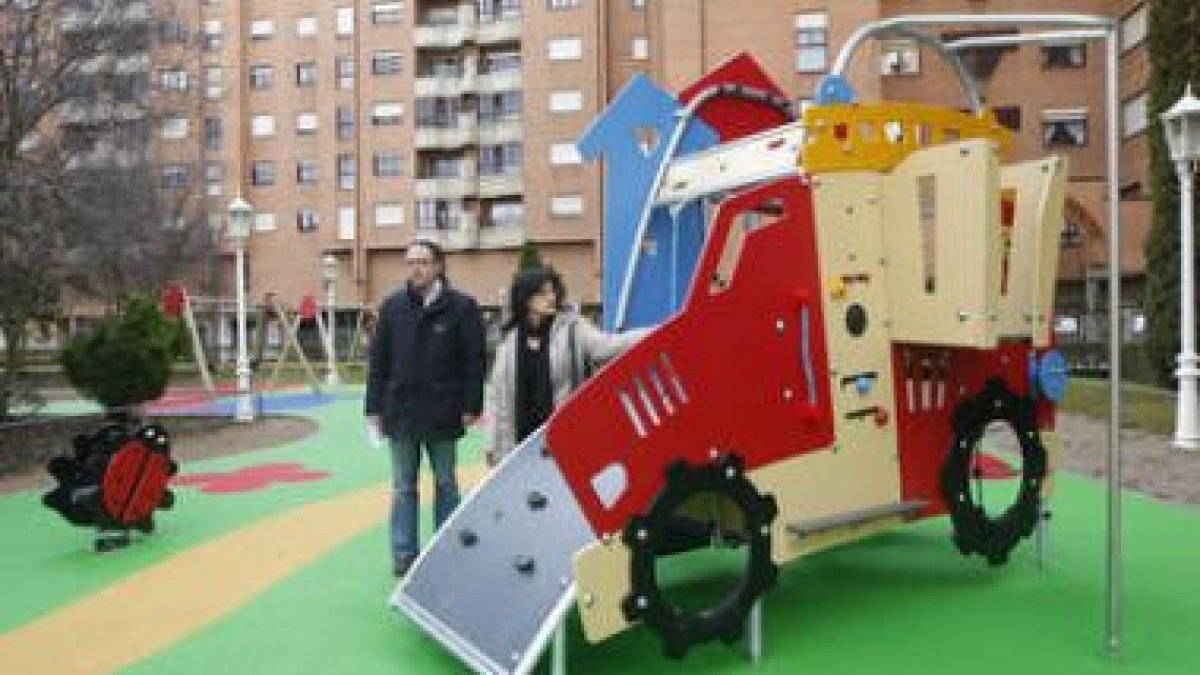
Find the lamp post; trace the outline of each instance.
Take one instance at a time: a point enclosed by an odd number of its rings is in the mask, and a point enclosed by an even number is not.
[[[229,206],[228,221],[228,236],[234,241],[237,311],[237,328],[236,335],[237,345],[236,364],[237,393],[234,417],[238,422],[252,422],[255,417],[251,385],[251,374],[247,343],[247,313],[245,255],[245,248],[250,229],[250,221],[253,211],[252,206],[239,195]]]
[[[335,309],[335,296],[338,262],[336,257],[332,254],[326,254],[322,259],[322,273],[326,294],[326,324],[327,328],[326,341],[327,370],[326,377],[326,384],[330,387],[337,387],[340,383],[336,363],[335,333],[336,318]]]
[[[1181,249],[1181,352],[1177,358],[1178,394],[1174,445],[1182,449],[1194,450],[1200,449],[1200,400],[1197,381],[1200,374],[1200,359],[1196,352],[1194,211],[1194,174],[1200,161],[1200,99],[1194,97],[1189,83],[1183,96],[1167,111],[1162,114],[1165,135],[1180,185]]]

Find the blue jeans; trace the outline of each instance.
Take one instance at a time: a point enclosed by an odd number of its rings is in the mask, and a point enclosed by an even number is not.
[[[435,528],[439,528],[459,504],[460,496],[455,473],[457,440],[453,439],[424,441],[402,436],[391,441],[393,465],[393,502],[391,516],[391,539],[394,563],[398,565],[412,560],[420,551],[418,520],[418,480],[422,450],[428,455],[434,477],[435,493],[434,506]]]

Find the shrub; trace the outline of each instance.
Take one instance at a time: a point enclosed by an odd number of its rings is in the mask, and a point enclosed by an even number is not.
[[[165,318],[153,301],[143,298],[134,298],[125,303],[118,314],[106,317],[97,324],[92,332],[73,338],[61,355],[60,359],[67,378],[82,396],[96,401],[108,409],[118,409],[159,398],[168,384],[172,363],[181,342],[179,322]]]

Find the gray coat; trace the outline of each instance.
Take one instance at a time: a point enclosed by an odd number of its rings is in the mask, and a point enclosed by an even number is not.
[[[617,356],[636,342],[649,331],[642,329],[621,333],[608,333],[599,329],[587,319],[572,311],[562,311],[555,317],[551,326],[549,340],[550,377],[555,407],[561,405],[590,370]],[[492,425],[492,437],[485,454],[490,462],[497,463],[516,446],[516,330],[510,330],[498,345],[491,373],[489,391],[485,408]],[[574,333],[574,354],[571,353],[571,332]]]

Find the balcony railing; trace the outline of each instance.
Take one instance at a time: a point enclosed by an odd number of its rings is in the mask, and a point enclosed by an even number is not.
[[[446,148],[456,148],[476,142],[477,132],[477,126],[474,115],[463,113],[456,117],[456,124],[443,126],[418,122],[414,130],[414,146],[419,149]]]
[[[507,16],[503,17],[497,17],[490,20],[480,20],[476,30],[476,40],[481,44],[487,44],[519,40],[521,33],[521,24],[519,16]]]
[[[468,92],[473,91],[476,85],[476,76],[471,73],[462,72],[457,74],[432,74],[416,78],[414,82],[414,94],[419,97],[431,96],[448,97],[456,97]]]
[[[477,177],[472,173],[461,176],[452,177],[418,178],[414,183],[414,196],[419,199],[460,199],[476,195],[478,188]]]
[[[475,9],[471,4],[459,5],[457,12],[457,20],[453,22],[419,23],[415,28],[413,34],[413,40],[416,47],[457,47],[470,40],[474,39],[477,25]]]
[[[479,175],[478,191],[480,198],[487,198],[520,195],[523,191],[523,180],[519,171],[512,171],[507,173]]]
[[[478,143],[485,145],[493,145],[520,141],[523,135],[520,118],[494,119],[485,119],[480,121],[478,129]]]
[[[522,85],[522,75],[520,69],[511,69],[492,73],[481,73],[475,77],[475,89],[481,93],[487,93],[520,89]]]

